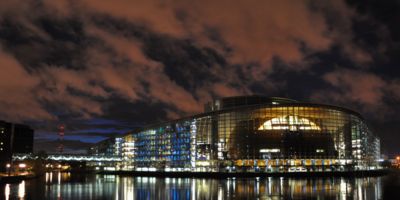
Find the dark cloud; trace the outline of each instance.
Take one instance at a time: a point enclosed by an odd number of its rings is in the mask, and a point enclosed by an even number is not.
[[[23,24],[16,18],[10,16],[0,20],[0,37],[2,41],[3,48],[13,54],[25,67],[29,67],[32,70],[43,65],[53,65],[79,69],[83,66],[83,61],[86,52],[85,48],[87,40],[82,29],[82,24],[76,19],[61,19],[59,20],[48,18],[48,16],[43,16],[30,22],[30,27],[28,27]],[[36,31],[30,30],[34,27]]]
[[[64,148],[64,152],[72,153],[77,154],[82,154],[87,153],[88,148],[92,145],[94,144],[92,143],[84,142],[77,140],[63,140],[62,143]],[[48,140],[36,139],[35,142],[34,149],[36,152],[39,151],[44,151],[49,153],[56,152],[60,144],[60,142],[56,140]]]
[[[201,112],[204,103],[216,97],[259,93],[274,96],[284,96],[308,101],[312,99],[325,103],[338,104],[354,108],[366,114],[378,113],[369,117],[380,123],[385,116],[397,116],[391,107],[399,102],[400,81],[398,75],[399,53],[398,2],[390,1],[381,4],[374,1],[363,3],[356,1],[234,1],[208,1],[196,2],[174,1],[148,1],[139,3],[134,1],[103,1],[89,0],[79,1],[63,0],[59,1],[18,0],[0,3],[0,98],[1,119],[31,123],[37,130],[38,144],[57,143],[57,124],[65,124],[70,137],[67,149],[82,148],[106,135],[116,134],[151,123]],[[80,137],[91,138],[84,142],[73,143]],[[388,130],[382,136],[387,137]]]

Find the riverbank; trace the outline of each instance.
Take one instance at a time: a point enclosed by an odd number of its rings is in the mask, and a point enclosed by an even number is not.
[[[27,180],[36,178],[41,176],[44,174],[37,174],[39,175],[33,174],[25,174],[21,175],[9,175],[0,176],[0,184],[13,183],[18,183],[24,180]]]
[[[27,179],[29,178],[25,175],[11,175],[9,176],[1,176],[0,179],[0,184],[3,183],[18,183],[22,181],[23,180]]]
[[[242,178],[249,177],[360,177],[383,176],[389,174],[391,170],[371,170],[367,171],[344,171],[322,172],[267,172],[269,173],[261,172],[155,172],[133,171],[100,171],[96,173],[101,174],[111,174],[115,175],[149,177],[162,177],[193,178],[219,178],[238,177]]]

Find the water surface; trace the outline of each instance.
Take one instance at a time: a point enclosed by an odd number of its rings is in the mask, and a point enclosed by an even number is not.
[[[11,184],[1,185],[3,193],[1,199],[71,199],[75,200],[84,199],[180,199],[216,199],[220,200],[227,199],[362,199],[383,199],[383,194],[387,186],[386,182],[392,182],[399,179],[384,177],[348,178],[229,178],[225,179],[195,178],[166,178],[144,177],[130,177],[114,175],[105,175],[85,174],[63,173],[53,172],[55,173],[47,173],[44,177],[32,180],[24,181],[19,184]]]

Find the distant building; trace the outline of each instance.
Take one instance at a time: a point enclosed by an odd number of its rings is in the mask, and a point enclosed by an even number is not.
[[[34,130],[29,127],[30,126],[19,124],[15,124],[3,121],[0,121],[0,171],[5,171],[7,163],[9,163],[13,154],[18,153],[33,153],[33,148]]]
[[[122,148],[123,138],[119,137],[113,137],[99,142],[97,143],[88,150],[88,154],[98,156],[122,156]]]

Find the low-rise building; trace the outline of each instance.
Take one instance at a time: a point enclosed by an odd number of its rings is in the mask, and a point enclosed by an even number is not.
[[[0,121],[0,171],[6,171],[6,169],[11,160],[13,154],[21,153],[26,154],[33,153],[33,148],[34,130],[27,125],[10,123],[11,122]]]

